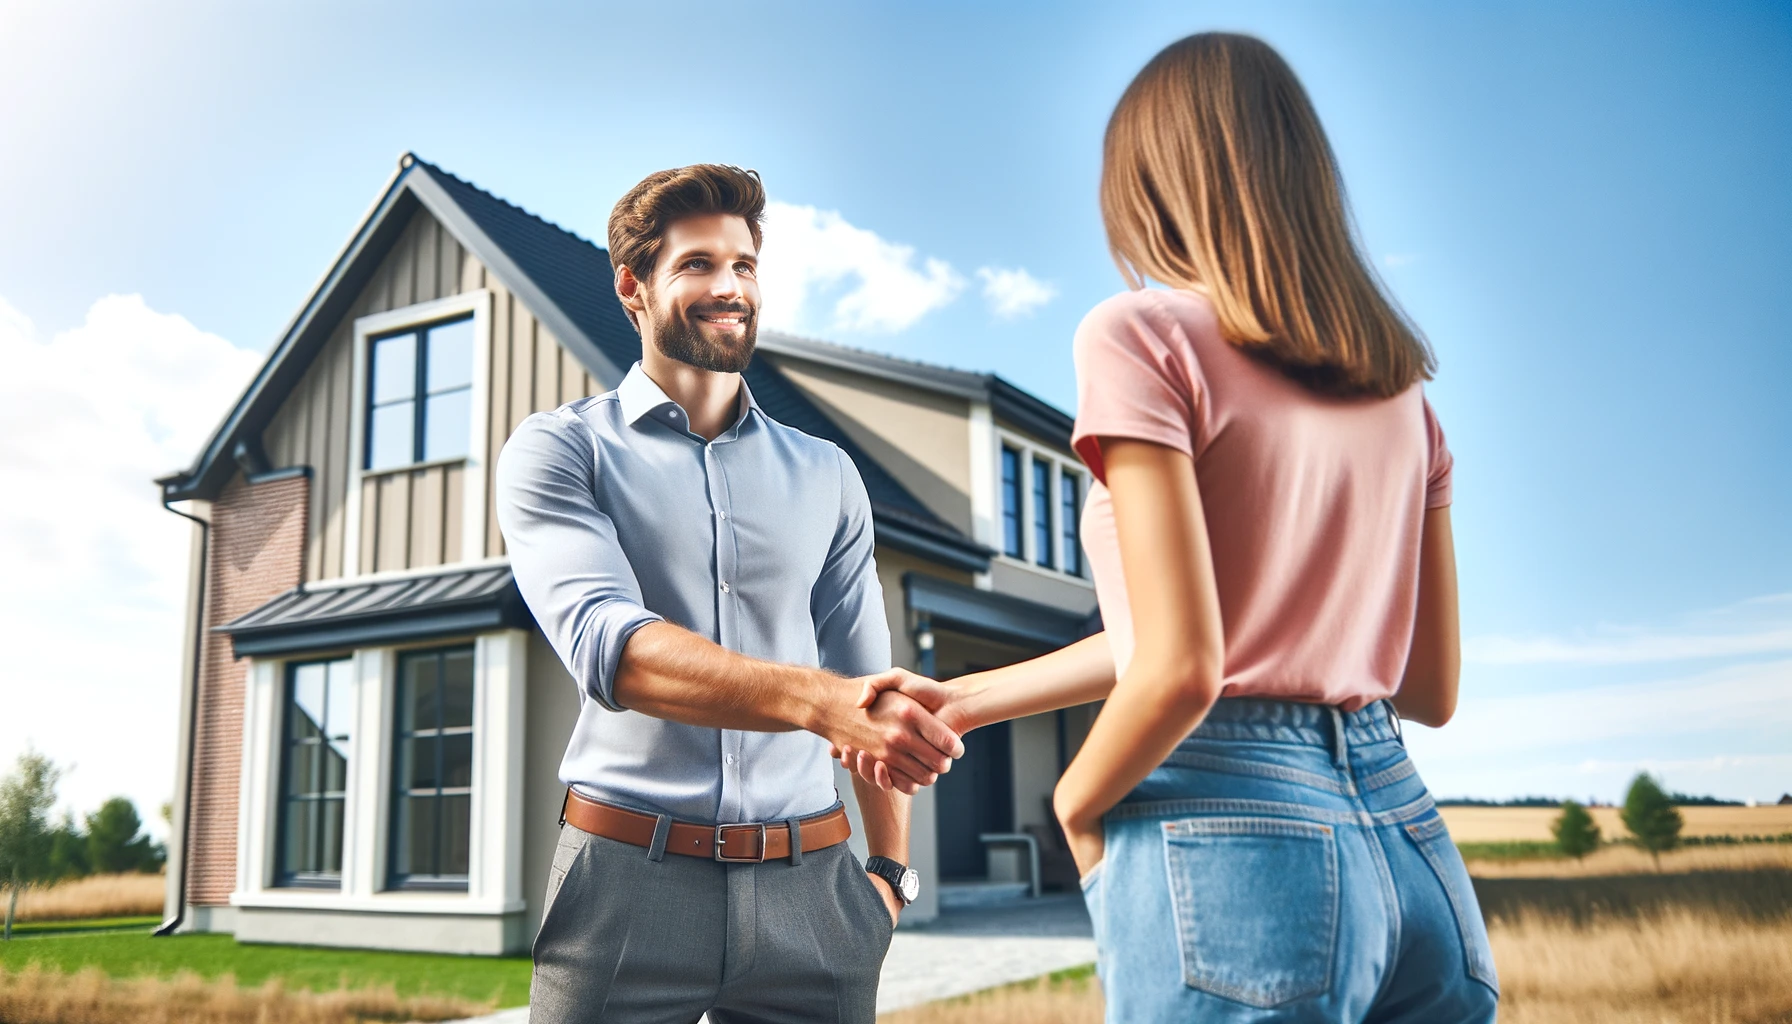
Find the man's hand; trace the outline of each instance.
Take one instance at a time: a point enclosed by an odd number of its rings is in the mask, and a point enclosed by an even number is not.
[[[891,917],[893,927],[897,924],[904,905],[901,899],[882,876],[867,871],[867,874],[882,898]]]
[[[864,678],[858,705],[874,714],[902,698],[908,698],[935,716],[944,725],[960,736],[974,726],[965,712],[963,702],[965,688],[953,684],[936,681],[899,668]],[[869,750],[835,742],[831,751],[847,770],[886,790],[901,787],[892,766]],[[953,756],[962,756],[962,744],[959,753]]]
[[[899,693],[886,694],[865,706],[855,700],[868,691],[876,692],[876,681],[901,670],[892,670],[842,685],[839,698],[824,707],[813,730],[829,741],[832,750],[864,751],[885,768],[883,789],[893,788],[909,795],[936,781],[939,774],[950,769],[951,759],[962,756],[964,747],[957,733],[921,704]]]

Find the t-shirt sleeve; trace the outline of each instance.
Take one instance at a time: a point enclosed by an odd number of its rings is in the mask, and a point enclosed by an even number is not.
[[[1135,292],[1118,295],[1097,306],[1080,324],[1073,347],[1078,387],[1078,411],[1071,444],[1098,481],[1106,482],[1098,439],[1104,437],[1144,440],[1195,455],[1195,424],[1202,387],[1193,349],[1177,322],[1154,303],[1149,293]]]
[[[1426,497],[1426,509],[1449,506],[1452,502],[1453,478],[1453,456],[1448,448],[1442,428],[1428,399],[1422,399],[1428,444],[1428,463]]]

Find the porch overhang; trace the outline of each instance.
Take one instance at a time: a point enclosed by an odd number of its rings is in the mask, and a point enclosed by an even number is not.
[[[1058,649],[1100,630],[1097,613],[1080,614],[1019,597],[981,590],[921,573],[908,572],[902,578],[908,608],[919,616],[925,616],[933,629],[945,628],[990,640],[1042,652]]]
[[[461,636],[509,628],[530,628],[534,623],[518,591],[508,565],[486,565],[445,572],[296,588],[286,592],[214,631],[229,635],[237,657],[289,656]]]

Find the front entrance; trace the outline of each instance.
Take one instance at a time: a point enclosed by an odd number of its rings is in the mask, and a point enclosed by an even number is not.
[[[988,873],[981,833],[1014,831],[1015,823],[1012,738],[1011,723],[1004,722],[974,730],[964,738],[966,753],[935,785],[940,877],[944,880],[983,879]]]

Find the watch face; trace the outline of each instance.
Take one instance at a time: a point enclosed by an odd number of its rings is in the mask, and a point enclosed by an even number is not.
[[[918,897],[920,879],[917,871],[911,868],[903,871],[899,886],[899,891],[905,902],[911,903]]]

